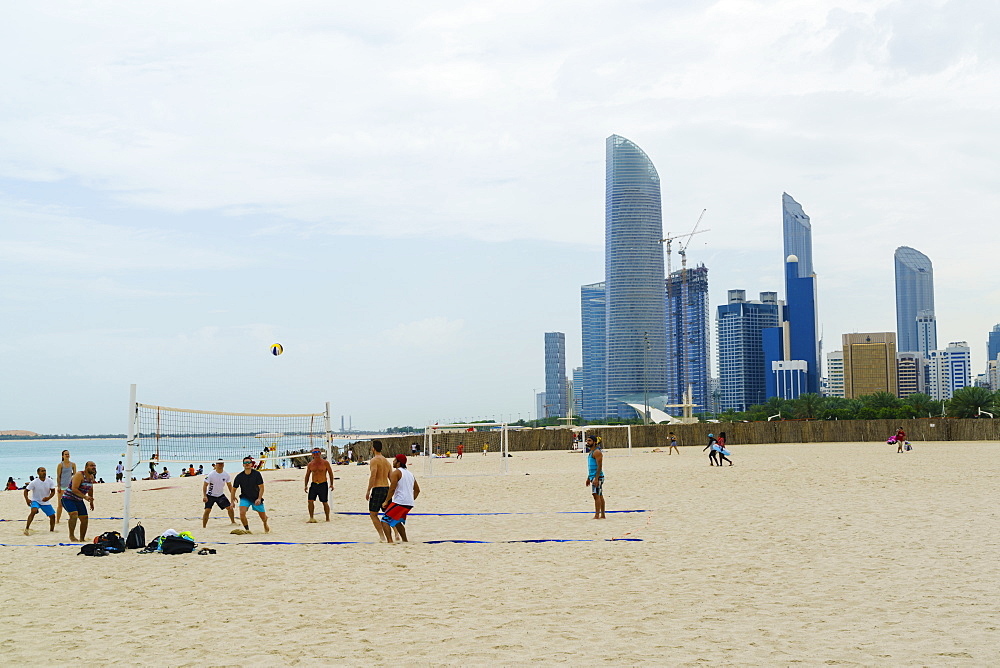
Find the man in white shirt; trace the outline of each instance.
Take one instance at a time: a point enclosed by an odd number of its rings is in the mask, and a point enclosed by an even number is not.
[[[31,481],[24,489],[24,500],[31,510],[27,519],[23,535],[30,535],[30,526],[39,509],[50,519],[50,531],[54,531],[56,521],[55,510],[50,502],[56,491],[56,484],[54,479],[47,477],[45,468],[40,466],[37,470],[38,477]],[[31,498],[29,501],[29,493],[31,493]]]
[[[235,493],[232,486],[230,474],[224,471],[224,461],[220,459],[214,463],[214,470],[205,476],[203,487],[203,500],[205,507],[203,518],[203,528],[206,527],[213,506],[217,504],[220,509],[226,509],[232,524],[236,523],[233,509],[230,499]],[[228,486],[228,495],[226,492]]]

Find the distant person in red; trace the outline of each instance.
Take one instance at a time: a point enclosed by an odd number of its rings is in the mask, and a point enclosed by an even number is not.
[[[458,459],[462,458],[464,451],[464,445],[463,443],[459,443],[457,447],[457,459]]]
[[[902,427],[898,427],[894,438],[895,438],[897,445],[897,452],[900,453],[904,451],[904,444],[906,440],[906,434]]]

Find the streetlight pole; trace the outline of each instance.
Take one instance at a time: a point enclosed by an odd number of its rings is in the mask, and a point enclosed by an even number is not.
[[[644,332],[643,337],[644,341],[643,356],[643,368],[644,390],[644,403],[643,424],[648,425],[649,414],[648,395],[648,381],[647,358],[649,348],[648,333]]]

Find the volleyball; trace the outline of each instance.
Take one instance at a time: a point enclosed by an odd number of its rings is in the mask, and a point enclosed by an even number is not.
[[[281,355],[283,352],[283,346],[279,343],[275,343],[270,348],[272,355],[277,356]]]

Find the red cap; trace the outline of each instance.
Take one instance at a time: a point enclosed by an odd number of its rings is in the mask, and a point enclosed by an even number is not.
[[[407,462],[407,457],[402,454],[398,454],[395,456],[395,460],[400,462],[401,464],[405,465]]]

